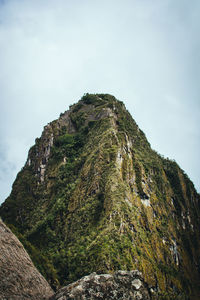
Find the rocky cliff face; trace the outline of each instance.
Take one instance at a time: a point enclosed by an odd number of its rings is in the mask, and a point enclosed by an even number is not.
[[[5,300],[22,300],[26,299],[37,300],[49,299],[50,296],[53,295],[53,291],[47,282],[37,270],[34,266],[30,258],[22,245],[12,232],[8,229],[4,223],[0,219],[0,299]]]
[[[41,136],[30,150],[26,164],[15,180],[11,194],[0,208],[1,216],[20,238],[38,268],[54,287],[67,284],[93,272],[102,273],[113,272],[120,269],[127,270],[139,269],[144,275],[145,281],[161,295],[168,294],[171,300],[178,295],[190,295],[198,288],[200,265],[200,197],[188,177],[175,162],[162,157],[152,150],[145,136],[130,115],[122,102],[116,100],[113,96],[101,94],[95,95],[86,95],[59,118],[46,126]]]

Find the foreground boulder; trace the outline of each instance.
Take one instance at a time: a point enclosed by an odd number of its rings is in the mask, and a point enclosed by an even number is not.
[[[115,275],[107,274],[98,275],[95,273],[93,273],[88,276],[86,276],[75,282],[59,290],[50,300],[65,300],[72,299],[76,300],[89,299],[126,299],[134,299],[141,300],[139,299],[147,300],[151,299],[151,297],[147,285],[145,284],[139,271],[118,271],[113,274]]]
[[[0,300],[20,300],[27,299],[36,300],[48,299],[53,293],[53,291],[47,282],[34,266],[30,258],[22,245],[12,232],[8,229],[4,223],[0,219]]]

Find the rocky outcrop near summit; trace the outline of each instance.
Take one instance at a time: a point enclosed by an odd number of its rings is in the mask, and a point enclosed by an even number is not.
[[[34,266],[30,258],[22,245],[12,232],[7,227],[0,219],[0,300],[22,300],[27,299],[36,300],[41,300],[48,299],[53,293],[53,291],[47,282]]]
[[[91,299],[91,300],[96,299],[112,300],[116,299],[137,300],[143,299],[144,300],[148,300],[152,299],[150,293],[147,286],[144,282],[142,276],[141,272],[137,271],[118,271],[113,274],[115,275],[108,274],[104,274],[98,275],[95,273],[93,273],[88,276],[86,276],[75,282],[59,290],[50,300],[65,300],[72,299],[76,300]]]

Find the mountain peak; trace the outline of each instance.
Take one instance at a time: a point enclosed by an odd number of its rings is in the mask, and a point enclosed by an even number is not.
[[[11,194],[0,208],[0,213],[5,221],[13,226],[23,237],[25,245],[33,245],[32,257],[38,267],[54,287],[69,283],[93,272],[102,273],[113,272],[120,269],[126,270],[139,269],[144,275],[145,281],[163,295],[168,291],[169,296],[189,294],[198,280],[199,242],[199,234],[200,198],[188,177],[175,162],[165,159],[152,150],[144,134],[126,109],[124,104],[108,94],[85,94],[78,103],[74,104],[56,120],[45,126],[43,133],[30,150],[26,164],[15,180]]]

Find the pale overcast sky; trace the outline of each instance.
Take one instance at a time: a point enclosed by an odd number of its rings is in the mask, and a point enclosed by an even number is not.
[[[35,138],[40,136],[43,128],[47,123],[55,119],[72,104],[78,101],[84,93],[109,93],[122,100],[140,127],[145,133],[153,148],[161,154],[177,161],[180,166],[189,176],[200,192],[200,128],[199,124],[200,116],[200,17],[200,0],[191,0],[61,0],[0,0],[0,120],[1,124],[0,139],[0,203],[8,196],[17,173],[24,166],[30,146],[34,144]]]

